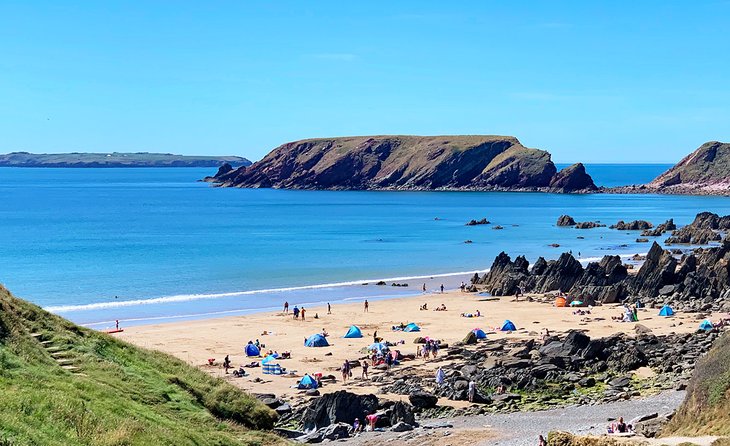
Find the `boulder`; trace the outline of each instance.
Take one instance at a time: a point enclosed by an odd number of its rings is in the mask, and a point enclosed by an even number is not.
[[[415,407],[421,409],[427,409],[432,408],[437,406],[438,400],[438,396],[422,391],[410,393],[409,398],[410,403]]]
[[[413,430],[414,428],[413,426],[407,423],[403,422],[398,422],[392,426],[390,430],[394,432],[404,432]]]
[[[576,223],[574,219],[571,216],[567,215],[561,215],[558,219],[556,225],[561,227],[568,226],[574,226]]]
[[[350,423],[357,418],[363,420],[366,415],[374,413],[378,406],[378,398],[374,395],[358,395],[344,390],[340,390],[323,396],[312,401],[305,410],[302,416],[302,423],[306,431],[315,430],[336,423]]]

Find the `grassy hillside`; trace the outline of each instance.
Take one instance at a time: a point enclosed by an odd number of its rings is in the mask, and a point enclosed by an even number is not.
[[[699,361],[687,390],[687,397],[662,435],[713,435],[730,436],[730,333],[726,333],[716,341],[709,353]]]
[[[146,152],[130,153],[70,153],[48,154],[36,154],[24,152],[14,152],[7,154],[0,154],[0,166],[7,167],[217,167],[227,163],[235,167],[251,165],[250,161],[245,158],[234,156],[196,156],[178,155],[166,153],[150,153]]]
[[[221,380],[216,379],[168,355],[138,348],[103,334],[79,327],[36,306],[14,297],[0,285],[0,434],[0,445],[231,445],[284,444],[283,440],[272,434],[260,431],[272,428],[275,417],[273,413],[250,396]]]

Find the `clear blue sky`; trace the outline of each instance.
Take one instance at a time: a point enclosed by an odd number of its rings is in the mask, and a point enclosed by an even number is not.
[[[550,150],[556,162],[674,162],[707,140],[730,140],[730,1],[534,1],[414,2],[196,1],[4,1],[0,2],[0,152],[23,150],[38,152],[89,151],[166,151],[189,154],[240,154],[257,160],[282,142],[311,137],[375,134],[500,134],[516,136],[527,146]]]

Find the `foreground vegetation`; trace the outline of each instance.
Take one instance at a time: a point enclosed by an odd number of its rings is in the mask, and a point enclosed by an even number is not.
[[[283,440],[271,433],[265,432],[273,427],[275,414],[252,397],[223,381],[212,377],[168,355],[138,348],[107,335],[83,328],[12,296],[4,287],[0,286],[0,445],[10,445],[262,445],[284,444]]]

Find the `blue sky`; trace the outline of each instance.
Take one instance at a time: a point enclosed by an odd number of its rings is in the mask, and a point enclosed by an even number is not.
[[[500,134],[516,136],[527,146],[549,150],[556,162],[674,162],[707,140],[730,140],[730,35],[727,30],[730,1],[604,1],[334,2],[34,1],[0,1],[0,152],[23,150],[38,152],[91,151],[160,151],[191,154],[240,154],[256,160],[282,142],[311,137],[377,134]]]

